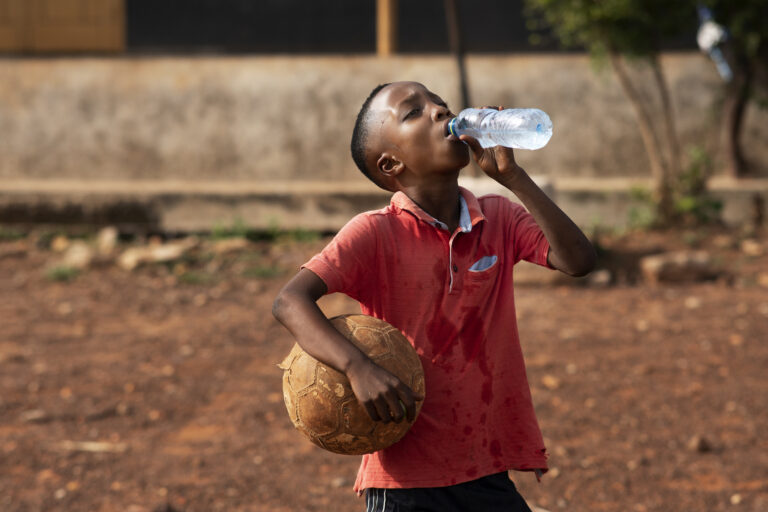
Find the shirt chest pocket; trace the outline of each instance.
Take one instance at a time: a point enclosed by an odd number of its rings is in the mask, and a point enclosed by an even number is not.
[[[464,292],[476,297],[480,297],[489,293],[494,287],[499,276],[500,262],[496,255],[482,257],[472,264],[465,274],[463,284]]]

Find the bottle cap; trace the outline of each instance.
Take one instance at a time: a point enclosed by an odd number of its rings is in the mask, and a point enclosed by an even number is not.
[[[459,136],[455,131],[455,126],[457,119],[455,116],[454,118],[449,121],[448,126],[449,133],[457,137]]]

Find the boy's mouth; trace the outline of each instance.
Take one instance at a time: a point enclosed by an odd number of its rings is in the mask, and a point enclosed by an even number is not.
[[[446,120],[443,126],[443,129],[444,137],[450,141],[461,141],[458,137],[451,133],[449,126],[452,119],[453,118]]]

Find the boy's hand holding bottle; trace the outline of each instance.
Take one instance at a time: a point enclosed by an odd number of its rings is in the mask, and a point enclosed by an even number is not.
[[[468,145],[473,154],[476,161],[483,171],[490,177],[496,181],[509,188],[513,188],[515,180],[521,175],[526,175],[525,171],[516,163],[513,148],[500,145],[485,147],[475,138],[466,134],[461,134],[458,138]],[[483,109],[495,109],[502,112],[503,107],[493,107],[487,106]]]

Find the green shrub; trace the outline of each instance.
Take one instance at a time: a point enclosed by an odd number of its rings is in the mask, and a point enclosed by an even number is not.
[[[236,217],[228,227],[220,223],[216,223],[211,230],[211,238],[217,240],[229,238],[246,238],[250,232],[245,222],[241,217]]]
[[[707,187],[707,182],[712,173],[713,167],[711,159],[707,153],[699,147],[692,147],[689,151],[689,164],[676,178],[672,185],[673,206],[674,222],[679,225],[692,225],[697,226],[716,223],[720,221],[723,202],[712,196]],[[649,190],[641,187],[633,187],[629,194],[632,203],[628,212],[628,224],[634,228],[645,229],[660,225],[657,200]]]
[[[12,228],[8,227],[0,226],[0,241],[12,241],[22,239],[27,235],[25,233],[19,230]]]
[[[178,275],[178,281],[181,283],[193,285],[207,284],[213,281],[214,277],[209,274],[201,272],[193,271],[187,271]]]
[[[256,266],[254,267],[250,267],[246,269],[242,272],[243,277],[251,278],[266,279],[271,278],[278,277],[284,273],[284,270],[278,267],[274,266]]]
[[[51,268],[46,271],[46,278],[52,281],[63,282],[68,282],[72,280],[80,274],[80,270],[72,267],[66,266],[57,266]]]
[[[707,189],[707,181],[712,173],[713,167],[711,157],[701,148],[696,146],[689,149],[690,164],[677,178],[675,185],[675,212],[683,223],[698,225],[719,222],[722,209],[722,202],[713,197]]]

